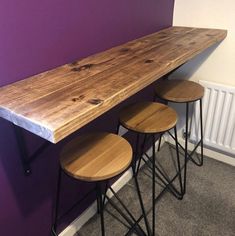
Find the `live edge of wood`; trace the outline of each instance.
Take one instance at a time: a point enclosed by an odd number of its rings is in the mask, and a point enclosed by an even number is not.
[[[146,36],[97,54],[88,57],[70,64],[67,64],[51,70],[0,88],[0,117],[8,120],[16,125],[21,127],[53,143],[58,142],[91,121],[121,102],[187,61],[211,46],[222,41],[227,35],[227,30],[194,28],[182,27],[171,27]]]

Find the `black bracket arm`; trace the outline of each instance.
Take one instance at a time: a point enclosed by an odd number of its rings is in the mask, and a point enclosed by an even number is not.
[[[26,144],[24,136],[21,128],[15,125],[13,125],[16,138],[18,146],[20,156],[23,169],[26,176],[29,176],[31,173],[31,163],[47,148],[50,144],[50,142],[49,141],[45,141],[30,157],[29,155]]]
[[[165,79],[168,79],[168,77],[181,67],[186,63],[184,63],[182,64],[171,71],[166,74],[161,78]]]

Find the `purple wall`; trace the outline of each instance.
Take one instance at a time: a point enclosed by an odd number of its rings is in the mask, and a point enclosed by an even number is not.
[[[0,0],[0,86],[11,83],[29,76],[92,54],[122,43],[159,30],[172,25],[172,17],[174,0],[120,0],[116,1],[104,0],[72,0],[68,1],[62,0],[18,1]],[[12,128],[8,122],[0,119],[0,235],[5,236],[17,235],[22,236],[48,236],[51,222],[51,207],[55,189],[58,161],[58,157],[62,144],[52,145],[32,165],[33,171],[31,177],[25,177],[22,172]],[[70,206],[72,201],[81,197],[91,186],[65,178],[64,183],[65,185],[61,209]],[[121,104],[82,129],[80,133],[96,129],[100,130],[113,131],[115,127],[118,111],[123,104]],[[31,134],[26,135],[31,150],[37,147],[43,140]],[[149,91],[153,89],[149,87],[142,92],[132,97],[128,102],[140,99],[150,99]],[[88,198],[81,207],[72,213],[72,217],[76,217],[92,200]],[[65,227],[71,219],[62,222],[61,228]]]

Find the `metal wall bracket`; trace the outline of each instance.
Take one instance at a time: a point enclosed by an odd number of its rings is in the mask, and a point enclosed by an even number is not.
[[[20,156],[23,169],[26,176],[29,176],[31,173],[31,163],[47,148],[50,144],[51,143],[47,141],[44,143],[30,156],[28,152],[24,136],[21,128],[15,125],[13,125],[16,138],[18,146]]]
[[[170,75],[174,74],[173,73],[187,63],[184,63],[182,64],[168,73],[161,78],[166,79],[168,79]]]

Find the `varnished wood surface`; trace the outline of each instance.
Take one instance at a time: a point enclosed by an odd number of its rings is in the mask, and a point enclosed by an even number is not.
[[[89,134],[82,136],[78,137],[66,145],[62,151],[60,161],[62,169],[69,175],[77,179],[87,181],[96,181],[105,180],[113,177],[121,173],[129,167],[131,163],[132,159],[132,149],[129,143],[123,138],[117,135],[108,133],[96,133],[94,134]]]
[[[152,102],[138,102],[123,109],[120,114],[119,120],[122,125],[128,129],[138,132],[143,133],[159,133],[167,131],[174,127],[176,125],[178,117],[175,110],[166,105],[160,103]]]
[[[168,101],[176,102],[181,103],[186,102],[190,102],[198,100],[204,96],[204,87],[197,83],[192,81],[182,80],[163,80],[159,82],[155,88],[156,95],[160,98],[164,99]]]
[[[58,142],[113,107],[142,89],[169,72],[192,58],[209,47],[223,40],[226,36],[227,32],[224,30],[176,27],[171,27],[161,31],[130,42],[70,64],[65,65],[4,87],[0,89],[0,116],[27,130],[48,140],[54,143]]]

